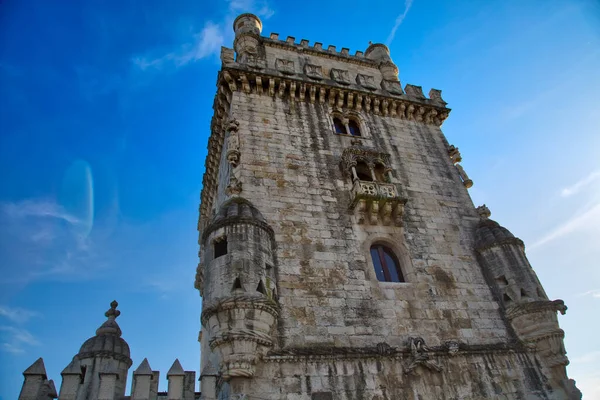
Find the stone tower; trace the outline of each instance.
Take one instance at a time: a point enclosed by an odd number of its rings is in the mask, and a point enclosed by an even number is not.
[[[233,49],[223,48],[201,199],[199,225],[200,260],[195,283],[203,299],[201,342],[201,387],[203,399],[379,399],[577,399],[582,396],[566,374],[567,358],[556,314],[567,310],[562,300],[549,300],[526,258],[523,243],[492,219],[486,206],[475,208],[466,190],[473,185],[462,166],[459,150],[449,144],[439,128],[450,112],[439,90],[432,89],[426,98],[420,86],[402,86],[387,46],[371,43],[364,53],[300,41],[261,36],[262,23],[255,15],[243,13],[234,22],[235,39]]]

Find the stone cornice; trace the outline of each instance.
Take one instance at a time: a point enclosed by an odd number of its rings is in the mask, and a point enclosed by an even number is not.
[[[231,217],[223,218],[207,226],[203,231],[201,237],[202,244],[211,233],[220,228],[229,225],[234,225],[241,224],[257,226],[261,228],[269,233],[272,238],[274,233],[272,228],[265,222],[264,222],[252,217],[236,216]]]
[[[262,68],[258,70],[235,62],[223,65],[222,74],[230,92],[242,91],[248,94],[253,93],[278,97],[292,102],[297,101],[314,103],[327,104],[332,108],[342,108],[410,120],[436,126],[440,126],[448,116],[451,110],[443,105],[431,99],[409,94],[393,94],[382,89],[368,90],[357,84],[350,83],[342,84],[327,78],[314,80],[301,74],[287,75],[270,68]]]

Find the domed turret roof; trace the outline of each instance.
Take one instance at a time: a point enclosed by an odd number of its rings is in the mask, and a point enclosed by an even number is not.
[[[477,208],[479,214],[481,219],[475,232],[475,248],[479,249],[490,246],[492,244],[504,242],[508,239],[516,239],[514,235],[508,230],[495,221],[490,219],[491,213],[487,207],[484,205]]]
[[[215,223],[227,218],[255,219],[262,222],[266,222],[266,220],[257,208],[249,201],[240,197],[235,197],[223,203],[216,214],[211,221],[211,224]]]
[[[120,311],[116,310],[118,303],[113,301],[110,308],[105,314],[107,319],[96,331],[96,336],[90,338],[83,343],[77,355],[79,359],[96,357],[101,355],[126,360],[131,364],[130,355],[130,350],[129,346],[125,340],[121,338],[122,332],[115,319],[120,315]]]

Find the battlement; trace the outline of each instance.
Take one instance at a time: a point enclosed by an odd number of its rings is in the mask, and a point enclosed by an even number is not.
[[[152,370],[146,357],[133,373],[133,379],[130,396],[125,396],[117,394],[116,386],[119,379],[117,371],[107,366],[97,371],[79,360],[76,356],[73,360],[61,373],[63,381],[58,395],[52,380],[48,380],[43,360],[41,357],[23,372],[25,379],[19,400],[55,399],[64,400],[92,399],[105,400],[145,400],[149,399],[188,400],[199,400],[201,393],[195,391],[196,377],[195,371],[184,371],[177,358],[167,373],[168,386],[167,391],[159,392],[159,385],[160,372]],[[85,386],[85,382],[94,382],[93,387]]]
[[[363,51],[356,50],[354,55],[350,54],[350,48],[343,48],[338,52],[335,45],[328,45],[325,49],[322,42],[316,42],[311,46],[308,39],[301,39],[300,42],[296,42],[296,38],[288,35],[285,40],[281,40],[278,33],[272,33],[267,37],[262,37],[262,38],[266,45],[280,46],[291,49],[293,48],[298,51],[302,51],[325,57],[339,57],[346,61],[351,62],[365,63],[370,66],[377,67],[377,62],[366,58]]]

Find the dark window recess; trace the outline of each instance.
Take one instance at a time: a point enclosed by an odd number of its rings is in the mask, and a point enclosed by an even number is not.
[[[369,167],[363,162],[358,162],[355,168],[358,179],[362,181],[373,181]]]
[[[263,280],[259,281],[257,288],[257,292],[262,293],[260,294],[267,295],[265,287],[262,281]]]
[[[227,241],[226,237],[224,237],[214,241],[214,257],[215,259],[222,256],[227,254]]]
[[[238,290],[242,290],[243,288],[241,284],[240,277],[236,278],[234,282],[232,287],[232,291]]]
[[[391,250],[384,246],[380,245],[375,245],[370,248],[371,255],[377,278],[379,281],[388,282],[405,282],[403,275],[396,257]]]
[[[386,174],[384,165],[378,164],[377,164],[374,169],[375,174],[377,182],[387,182]]]
[[[507,294],[505,293],[503,296],[503,301],[507,304],[511,302],[512,302],[512,301],[511,297]]]
[[[80,384],[83,384],[85,382],[85,378],[87,367],[87,366],[83,365],[85,366],[80,366],[81,373],[80,378]]]
[[[334,122],[335,132],[339,134],[347,134],[345,125],[344,125],[340,119],[336,117],[336,118],[333,119]]]
[[[348,126],[351,135],[354,136],[361,136],[361,133],[359,125],[356,121],[352,120],[350,120]]]

